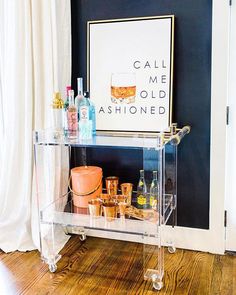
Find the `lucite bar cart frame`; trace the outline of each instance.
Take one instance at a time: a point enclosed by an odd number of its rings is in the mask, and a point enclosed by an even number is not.
[[[69,139],[62,131],[54,130],[42,130],[34,132],[34,147],[36,179],[39,221],[40,249],[42,260],[48,264],[50,272],[55,272],[57,268],[57,263],[61,257],[60,251],[63,247],[69,238],[69,233],[74,233],[79,234],[81,240],[85,240],[90,230],[112,234],[112,238],[118,239],[122,235],[123,239],[131,237],[135,238],[137,242],[143,243],[143,254],[144,276],[144,280],[152,280],[154,289],[159,290],[163,287],[164,265],[164,250],[163,245],[168,246],[168,250],[171,254],[175,252],[175,247],[171,237],[167,240],[163,239],[165,225],[169,221],[173,228],[176,223],[177,185],[177,146],[185,135],[190,132],[190,127],[186,126],[181,129],[177,128],[176,124],[173,124],[168,132],[159,133],[154,135],[136,134],[115,134],[101,133],[94,136],[91,140]],[[68,189],[69,169],[65,170],[64,188],[64,192],[58,191],[58,186],[60,186],[62,181],[62,177],[56,177],[63,165],[58,165],[58,159],[54,154],[59,153],[60,162],[63,157],[67,157],[66,161],[70,162],[71,150],[72,147],[80,148],[84,157],[84,165],[86,165],[86,149],[92,147],[102,148],[111,147],[118,148],[143,149],[143,170],[149,170],[150,154],[154,155],[152,162],[156,164],[151,170],[158,170],[158,175],[159,193],[156,197],[156,205],[147,211],[141,210],[143,214],[141,218],[135,218],[131,216],[122,217],[109,221],[103,216],[96,218],[91,217],[88,212],[85,214],[74,213],[73,198],[72,194]],[[170,189],[168,186],[168,167],[170,167],[172,180],[172,185]],[[149,258],[155,251],[156,256],[152,259]],[[171,215],[172,220],[169,220]]]

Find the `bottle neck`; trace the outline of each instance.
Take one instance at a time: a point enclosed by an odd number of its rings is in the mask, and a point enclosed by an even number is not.
[[[157,171],[153,171],[153,180],[157,180]]]
[[[78,96],[83,96],[83,78],[77,78],[77,84]]]
[[[66,96],[68,100],[69,95],[69,91],[72,90],[71,87],[72,86],[67,86],[66,89]]]
[[[144,179],[144,170],[140,170],[140,179]]]
[[[73,96],[69,96],[69,106],[74,106],[74,97]]]
[[[69,107],[72,106],[76,105],[74,103],[74,92],[75,91],[71,90],[69,92]]]

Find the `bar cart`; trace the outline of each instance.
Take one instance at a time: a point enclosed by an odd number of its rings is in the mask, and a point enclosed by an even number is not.
[[[101,236],[143,243],[143,263],[145,280],[151,280],[155,289],[159,290],[163,287],[164,263],[164,246],[168,246],[168,251],[173,254],[175,250],[173,242],[164,240],[165,226],[169,221],[173,227],[176,222],[177,182],[177,148],[183,137],[191,131],[188,125],[179,130],[174,123],[168,132],[159,133],[154,135],[146,134],[119,134],[99,133],[90,140],[70,139],[61,131],[53,130],[42,130],[34,132],[34,145],[37,191],[39,214],[39,226],[41,259],[48,264],[50,272],[55,272],[57,268],[57,263],[61,257],[60,252],[63,247],[70,237],[70,233],[80,234],[80,240],[85,240],[87,235],[98,232]],[[83,164],[86,166],[86,151],[90,148],[118,148],[141,149],[143,153],[143,170],[149,172],[154,170],[158,171],[158,193],[149,209],[140,210],[132,206],[127,206],[124,216],[117,214],[115,218],[109,219],[103,214],[99,216],[90,216],[88,208],[75,212],[73,201],[73,194],[69,188],[68,181],[70,177],[70,160],[72,147],[82,150]],[[132,194],[135,198],[135,189]],[[148,183],[152,181],[147,178]]]

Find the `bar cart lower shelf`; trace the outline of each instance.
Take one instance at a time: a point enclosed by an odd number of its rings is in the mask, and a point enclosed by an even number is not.
[[[70,199],[70,193],[58,199],[44,209],[40,213],[41,242],[42,252],[42,258],[44,262],[48,264],[49,271],[53,273],[57,271],[57,262],[61,259],[60,251],[70,236],[68,235],[71,233],[80,235],[80,240],[85,241],[91,230],[105,233],[108,238],[110,233],[114,239],[124,239],[130,240],[132,236],[134,240],[143,244],[143,256],[144,280],[151,280],[153,284],[153,288],[157,290],[161,289],[163,285],[162,281],[164,272],[164,256],[162,242],[162,232],[163,228],[176,207],[175,196],[170,194],[166,194],[163,199],[164,203],[164,207],[161,224],[159,223],[160,217],[156,210],[148,210],[146,220],[136,220],[129,217],[129,216],[117,218],[112,220],[108,220],[103,216],[97,217],[93,217],[88,214],[83,214],[73,213],[73,203]],[[169,245],[168,250],[171,254],[175,252],[175,246]],[[149,254],[155,257],[154,261],[149,261]]]

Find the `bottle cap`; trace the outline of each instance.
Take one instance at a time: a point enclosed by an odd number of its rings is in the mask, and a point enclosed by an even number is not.
[[[66,86],[66,95],[69,96],[69,90],[73,89],[70,87],[72,86]]]
[[[52,107],[55,109],[60,109],[64,108],[64,101],[63,101],[59,92],[54,92],[53,99]]]

